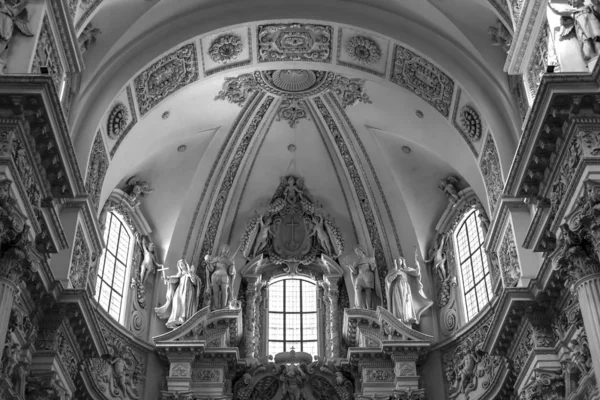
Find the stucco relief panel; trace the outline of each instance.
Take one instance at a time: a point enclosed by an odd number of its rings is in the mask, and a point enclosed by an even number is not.
[[[257,26],[258,62],[287,61],[300,61],[323,62],[330,63],[332,59],[333,27],[326,25],[295,23],[287,24],[268,24]]]
[[[490,209],[490,216],[494,216],[504,188],[504,182],[502,176],[500,162],[496,146],[493,137],[489,131],[483,149],[480,164],[480,169],[483,176],[487,192]]]
[[[98,208],[104,178],[109,165],[109,159],[107,154],[105,148],[101,132],[97,132],[96,136],[93,143],[87,171],[85,186],[87,193],[89,194],[94,205]]]
[[[91,263],[91,253],[83,231],[80,225],[78,224],[76,232],[73,248],[69,273],[69,278],[72,288],[77,289],[85,289]]]
[[[451,104],[454,91],[454,81],[438,68],[426,59],[399,45],[395,45],[393,65],[390,77],[391,81],[405,88],[429,103],[445,117],[449,117]]]
[[[110,150],[110,157],[113,158],[120,145],[137,122],[137,114],[135,109],[132,88],[128,85],[117,97],[113,102],[105,118],[105,131],[108,142],[107,144]]]
[[[149,67],[135,78],[135,92],[140,114],[144,115],[164,99],[181,88],[197,80],[199,76],[198,63],[196,47],[195,43],[189,43],[170,53],[164,56]]]

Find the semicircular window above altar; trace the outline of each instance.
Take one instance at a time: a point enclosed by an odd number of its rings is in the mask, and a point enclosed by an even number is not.
[[[294,350],[298,352],[302,351],[314,355],[318,355],[318,326],[317,287],[314,281],[301,278],[285,278],[272,282],[268,288],[268,354],[274,356],[279,353]]]
[[[106,246],[102,253],[98,268],[98,275],[96,280],[95,297],[99,304],[117,321],[122,322],[123,312],[125,307],[123,307],[126,288],[128,268],[131,262],[134,239],[133,235],[131,231],[120,214],[114,211],[110,211],[107,215],[104,235],[104,239]]]
[[[455,236],[456,252],[461,278],[461,284],[466,314],[467,321],[470,320],[480,312],[489,302],[493,295],[490,272],[487,256],[484,247],[484,241],[485,237],[481,225],[481,221],[476,210],[473,209],[466,212],[458,226]]]

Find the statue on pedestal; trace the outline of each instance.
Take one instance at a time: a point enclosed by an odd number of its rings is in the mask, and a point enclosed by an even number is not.
[[[345,266],[350,270],[355,291],[355,308],[370,309],[374,309],[374,304],[372,296],[373,289],[375,289],[376,295],[381,298],[381,288],[377,272],[377,268],[374,257],[368,257],[362,247],[358,246],[354,250],[358,258],[350,265]]]
[[[429,250],[429,254],[430,258],[428,260],[424,260],[426,264],[432,263],[435,270],[440,278],[441,282],[443,282],[448,278],[448,273],[446,265],[447,259],[446,253],[444,251],[444,247],[446,239],[446,234],[441,234],[439,238],[435,243],[433,247]]]
[[[165,277],[163,271],[163,278],[168,288],[166,296],[166,303],[161,307],[155,308],[156,315],[162,319],[168,319],[166,326],[169,328],[175,328],[182,324],[196,312],[199,299],[199,290],[198,286],[199,280],[196,274],[196,270],[195,266],[191,266],[184,260],[182,259],[177,262],[178,271],[176,275]]]
[[[236,274],[234,259],[237,251],[229,258],[230,247],[226,244],[223,244],[220,249],[220,254],[216,256],[205,255],[205,260],[207,264],[207,270],[206,280],[207,284],[206,289],[207,297],[209,294],[212,301],[211,306],[213,310],[223,309],[227,307],[230,300],[234,300],[233,289],[232,285]],[[210,288],[208,283],[210,281]]]
[[[415,259],[417,267],[413,268],[407,267],[404,257],[399,257],[394,260],[394,267],[385,278],[388,309],[392,314],[406,324],[410,325],[419,323],[421,314],[434,303],[424,295],[421,281],[420,266],[418,260],[418,250],[415,248]]]
[[[146,235],[140,238],[136,235],[136,239],[137,239],[143,254],[143,258],[140,267],[140,282],[144,284],[150,272],[155,273],[157,267],[163,268],[163,264],[159,264],[156,259],[155,249],[154,245]]]
[[[25,36],[31,37],[34,33],[30,30],[28,13],[26,7],[28,0],[21,0],[17,2],[4,0],[0,0],[0,74],[2,74],[6,63],[5,54],[11,41],[15,28]]]

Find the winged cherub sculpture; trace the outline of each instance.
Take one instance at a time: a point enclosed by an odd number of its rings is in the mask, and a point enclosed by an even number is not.
[[[6,54],[14,33],[16,29],[25,36],[31,37],[33,34],[30,29],[28,13],[26,7],[28,0],[21,0],[17,2],[6,0],[0,0],[0,74],[2,73],[6,62]]]

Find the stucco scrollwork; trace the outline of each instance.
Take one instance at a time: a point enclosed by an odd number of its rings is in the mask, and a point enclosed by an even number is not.
[[[229,34],[227,35],[223,35],[217,38],[212,42],[208,52],[211,59],[215,62],[223,64],[235,60],[239,56],[243,49],[242,39],[236,35]]]
[[[482,152],[482,157],[480,163],[480,168],[484,178],[484,182],[487,190],[488,200],[490,207],[490,216],[494,216],[504,188],[504,182],[502,176],[500,162],[495,143],[490,132],[487,136]]]
[[[347,41],[346,50],[352,59],[361,63],[368,65],[377,63],[381,57],[381,50],[376,42],[364,36],[354,36]]]
[[[109,165],[109,159],[105,149],[101,133],[98,132],[94,140],[92,147],[85,184],[86,190],[89,194],[94,205],[98,208],[104,178]]]

